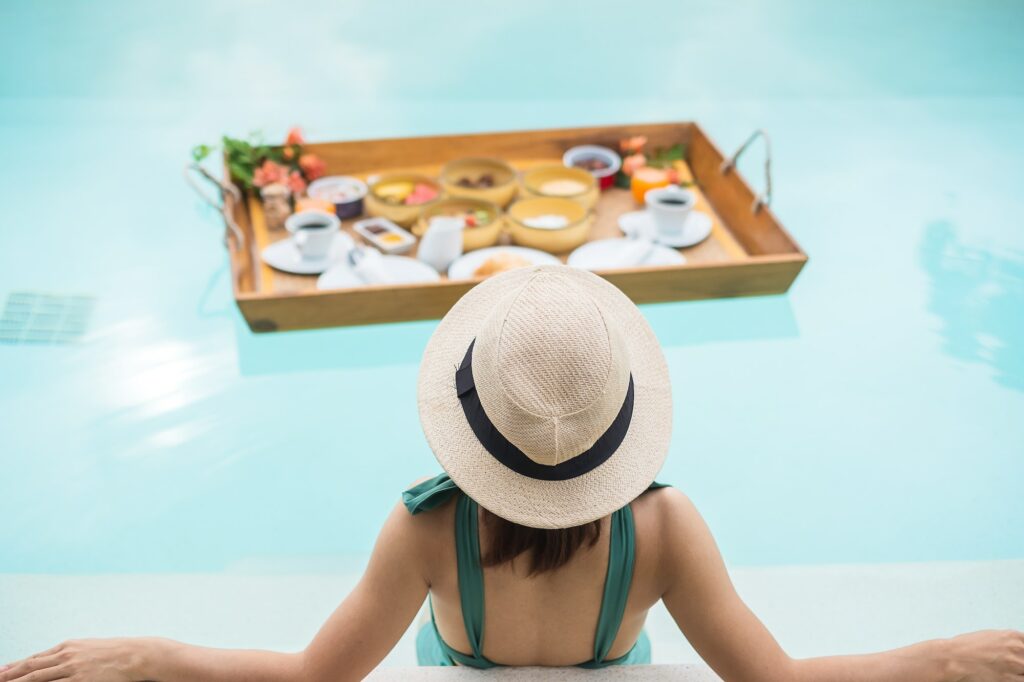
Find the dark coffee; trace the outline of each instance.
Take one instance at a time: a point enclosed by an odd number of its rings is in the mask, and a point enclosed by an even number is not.
[[[328,228],[331,224],[324,222],[311,222],[309,223],[301,224],[298,229],[310,229],[314,230]]]
[[[689,203],[689,201],[685,199],[675,198],[658,198],[659,203],[676,206],[684,205]]]

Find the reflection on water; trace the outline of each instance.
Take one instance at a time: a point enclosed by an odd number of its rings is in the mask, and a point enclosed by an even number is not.
[[[943,319],[944,350],[959,360],[986,363],[994,369],[996,381],[1005,386],[1024,391],[1024,255],[1011,253],[998,254],[959,242],[954,225],[947,221],[936,221],[927,225],[920,251],[921,264],[930,277],[931,289],[928,310]]]

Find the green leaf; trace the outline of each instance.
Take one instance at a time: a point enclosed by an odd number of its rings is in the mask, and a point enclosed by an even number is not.
[[[248,188],[252,188],[253,172],[253,168],[246,164],[234,162],[229,159],[227,164],[233,179],[242,182]]]
[[[671,167],[674,161],[684,160],[686,148],[684,144],[677,144],[668,148],[660,148],[651,153],[648,158],[647,165],[658,168],[666,168]]]
[[[685,155],[685,147],[681,144],[677,144],[664,151],[664,156],[665,160],[670,161],[683,160]]]
[[[213,147],[203,144],[192,147],[191,154],[193,159],[197,164],[208,157],[213,150]]]

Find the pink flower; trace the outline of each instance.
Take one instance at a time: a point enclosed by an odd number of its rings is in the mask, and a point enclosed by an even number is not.
[[[294,195],[300,195],[304,193],[307,187],[307,183],[299,171],[292,171],[287,178],[287,185]]]
[[[285,146],[282,151],[283,157],[288,161],[292,160],[295,156],[295,146]]]
[[[253,185],[257,187],[263,187],[267,185],[286,181],[287,169],[267,158],[261,166],[254,171],[253,178]]]
[[[284,144],[285,146],[296,145],[301,145],[305,143],[300,128],[295,126],[288,131]]]
[[[317,156],[311,153],[301,154],[298,160],[298,164],[307,179],[311,181],[323,176],[326,171],[326,163]]]
[[[649,139],[645,136],[633,136],[635,137],[626,138],[620,141],[620,148],[623,153],[631,154],[635,154],[640,152],[646,144]]]
[[[628,176],[632,176],[637,169],[646,165],[647,159],[643,154],[635,153],[623,159],[621,171]]]

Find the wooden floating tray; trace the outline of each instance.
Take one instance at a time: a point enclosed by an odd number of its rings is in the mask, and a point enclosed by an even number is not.
[[[615,148],[622,138],[644,134],[650,148],[686,144],[686,157],[696,184],[697,208],[712,215],[712,236],[698,245],[681,250],[688,261],[682,265],[618,269],[599,272],[638,303],[786,293],[808,258],[767,207],[754,210],[756,195],[736,170],[723,171],[724,157],[695,122],[682,122],[373,140],[311,144],[304,147],[325,159],[329,174],[367,176],[405,169],[436,176],[444,163],[462,157],[498,156],[520,170],[542,163],[559,163],[565,150],[578,144],[597,144]],[[269,268],[258,256],[265,246],[288,235],[282,230],[267,230],[259,199],[251,194],[227,207],[246,240],[228,239],[235,299],[250,328],[256,332],[368,324],[438,318],[480,280],[442,280],[436,283],[376,286],[326,291],[316,290],[316,276],[291,275]],[[637,208],[628,190],[613,188],[601,193],[590,240],[622,236],[616,221],[621,214]],[[342,228],[351,233],[353,220],[346,220]]]

